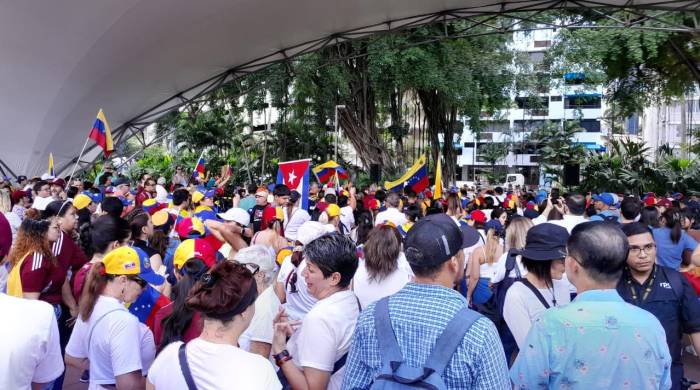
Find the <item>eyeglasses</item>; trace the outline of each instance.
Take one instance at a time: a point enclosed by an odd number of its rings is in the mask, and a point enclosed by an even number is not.
[[[629,253],[636,256],[640,254],[641,254],[642,250],[646,255],[650,253],[656,249],[656,245],[652,243],[648,244],[643,246],[644,247],[634,246],[630,246],[629,249]]]
[[[252,263],[241,263],[237,261],[233,260],[233,263],[236,264],[240,265],[246,268],[253,276],[257,274],[260,268],[260,266],[256,264]]]
[[[264,198],[264,196],[260,195],[255,195],[255,198]]]
[[[137,276],[132,276],[134,277],[128,277],[128,279],[135,282],[142,288],[146,287],[148,283],[144,280],[141,278]]]

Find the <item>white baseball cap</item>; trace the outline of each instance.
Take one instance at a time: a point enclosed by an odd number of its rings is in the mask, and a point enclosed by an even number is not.
[[[231,208],[224,213],[219,213],[218,216],[222,219],[226,221],[232,221],[237,223],[243,226],[248,226],[250,222],[250,215],[246,211],[241,208],[235,207],[237,208]]]
[[[301,242],[303,245],[307,245],[316,239],[328,233],[334,232],[335,230],[334,226],[330,224],[324,224],[317,221],[307,221],[300,226],[298,230],[297,237],[297,241]]]

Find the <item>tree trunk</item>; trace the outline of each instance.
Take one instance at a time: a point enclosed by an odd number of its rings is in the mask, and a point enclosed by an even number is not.
[[[451,186],[455,181],[455,176],[456,158],[453,145],[453,139],[457,113],[455,107],[447,107],[443,97],[435,91],[418,90],[418,94],[422,104],[427,120],[431,144],[431,156],[433,161],[437,161],[438,156],[438,152],[441,148],[445,163],[443,167],[443,174],[447,181]],[[443,146],[440,148],[438,133],[443,132]]]

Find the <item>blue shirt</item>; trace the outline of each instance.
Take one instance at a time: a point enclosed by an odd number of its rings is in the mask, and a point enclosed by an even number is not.
[[[415,367],[422,367],[432,350],[439,336],[456,313],[467,305],[466,300],[454,290],[435,285],[409,283],[389,299],[389,311],[392,325],[401,351],[406,363]],[[492,322],[485,318],[480,318],[469,329],[442,376],[448,389],[510,389],[504,352],[497,332]],[[374,321],[374,303],[363,310],[358,321],[350,351],[347,359],[343,390],[368,389],[381,368],[381,359]]]
[[[681,231],[681,237],[677,243],[673,243],[671,239],[671,229],[666,227],[653,228],[653,237],[657,247],[656,254],[656,263],[660,265],[674,269],[679,270],[684,249],[693,251],[697,246],[697,242],[684,231]]]
[[[603,211],[590,217],[590,221],[609,221],[618,222],[619,220],[619,216],[615,211],[611,210],[605,210]]]
[[[573,302],[565,306],[548,309],[540,318],[536,319],[510,372],[511,378],[516,388],[539,389],[669,389],[671,385],[670,371],[671,359],[666,341],[664,330],[659,322],[651,313],[624,302],[615,289],[586,291],[578,295]]]

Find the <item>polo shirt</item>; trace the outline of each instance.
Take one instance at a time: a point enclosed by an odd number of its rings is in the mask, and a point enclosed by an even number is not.
[[[657,259],[656,262],[657,264],[678,270],[680,267],[683,251],[688,250],[693,251],[697,246],[697,242],[684,231],[681,231],[681,237],[677,243],[673,243],[671,239],[671,229],[666,227],[661,227],[652,229],[653,237],[657,247],[656,255]]]
[[[627,268],[617,286],[617,291],[624,300],[653,314],[660,322],[664,329],[669,350],[672,360],[671,374],[673,385],[672,389],[678,388],[683,374],[681,355],[683,333],[693,333],[700,332],[700,302],[694,290],[685,277],[677,271],[667,267],[656,266],[649,277],[644,283],[640,284],[631,276]],[[644,298],[645,290],[650,286],[651,290],[645,300]],[[674,291],[674,285],[681,290]],[[673,283],[668,279],[676,279]],[[633,298],[633,290],[636,298]]]

